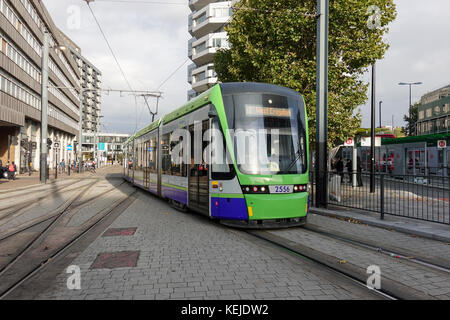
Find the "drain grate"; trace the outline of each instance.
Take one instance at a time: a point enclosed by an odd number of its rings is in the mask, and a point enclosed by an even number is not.
[[[140,253],[140,251],[122,251],[118,252],[107,252],[98,254],[98,255],[94,262],[89,269],[94,269],[107,268],[109,269],[127,267],[136,267],[137,263]]]
[[[103,237],[114,236],[130,236],[134,235],[137,228],[135,227],[133,228],[111,228],[106,231],[103,235]]]

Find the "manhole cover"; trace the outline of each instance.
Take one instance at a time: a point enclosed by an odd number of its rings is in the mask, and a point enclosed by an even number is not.
[[[106,231],[103,235],[103,237],[112,236],[129,236],[134,235],[135,232],[137,228],[135,227],[133,228],[111,228]]]
[[[108,252],[99,254],[90,268],[92,269],[105,268],[114,269],[112,268],[131,267],[136,267],[138,258],[139,258],[140,251],[122,251],[120,252]]]

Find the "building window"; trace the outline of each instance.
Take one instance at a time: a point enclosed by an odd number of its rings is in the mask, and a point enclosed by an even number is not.
[[[436,115],[440,114],[440,106],[437,106],[434,108],[435,114]]]
[[[425,119],[424,118],[424,111],[420,111],[419,114],[419,120]]]
[[[431,117],[432,115],[432,109],[430,108],[426,110],[426,115],[427,117]]]

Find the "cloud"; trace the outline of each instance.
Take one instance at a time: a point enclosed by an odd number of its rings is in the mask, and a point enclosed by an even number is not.
[[[450,1],[446,0],[423,1],[419,0],[395,0],[398,13],[397,19],[390,26],[390,33],[385,37],[390,47],[383,60],[377,62],[377,126],[378,124],[378,101],[382,100],[382,116],[383,124],[391,124],[392,115],[395,119],[395,125],[404,125],[402,116],[408,112],[409,98],[408,86],[399,86],[397,82],[410,82],[421,81],[424,85],[414,86],[412,94],[413,103],[419,100],[422,94],[449,83],[450,66],[448,59],[450,44],[447,40],[450,23],[447,14],[450,10]],[[190,37],[187,24],[190,11],[188,6],[131,4],[94,1],[91,6],[101,25],[126,75],[134,89],[155,90],[187,57],[187,44]],[[83,55],[102,71],[103,87],[120,88],[128,88],[86,4],[79,0],[43,0],[56,24],[81,47]],[[135,99],[130,96],[120,98],[117,93],[102,97],[102,120],[109,131],[134,132],[138,120],[138,127],[142,127],[150,122],[150,116],[142,98],[138,98],[138,106],[135,108]],[[187,68],[188,62],[162,89],[165,98],[160,102],[160,115],[170,112],[184,103],[190,86],[187,82]],[[69,6],[78,6],[81,16],[79,29],[68,28]],[[370,126],[370,90],[369,101],[361,107],[364,127]],[[362,78],[369,83],[370,71]]]
[[[412,87],[412,103],[419,101],[422,95],[428,92],[450,83],[450,66],[447,53],[450,52],[450,42],[446,41],[450,27],[450,21],[446,16],[450,9],[450,2],[446,0],[423,1],[417,0],[396,0],[398,17],[390,26],[390,31],[385,40],[391,45],[383,60],[376,63],[376,119],[376,123],[378,127],[378,101],[382,100],[382,121],[384,125],[390,125],[394,115],[395,126],[404,126],[403,115],[408,113],[409,99],[409,86],[398,86],[398,82],[422,82],[424,84]],[[370,90],[369,92],[369,101],[361,107],[363,116],[363,127],[370,127]],[[370,82],[370,71],[365,75],[364,80]]]
[[[147,90],[154,91],[187,57],[187,43],[190,38],[187,25],[190,9],[186,6],[114,3],[98,1],[91,3],[91,7],[101,26],[127,78],[134,90]],[[102,88],[129,89],[121,73],[86,4],[79,0],[45,0],[43,1],[56,25],[76,43],[80,46],[83,55],[102,72]],[[137,98],[137,108],[134,96],[112,93],[108,95],[102,93],[102,130],[133,133],[137,125],[138,129],[150,123],[151,117],[142,97]],[[170,112],[185,103],[190,86],[187,82],[187,62],[161,89],[164,97],[160,102],[160,115]],[[80,24],[75,28],[69,23],[74,5],[80,14]],[[155,110],[156,99],[148,99],[153,111]]]

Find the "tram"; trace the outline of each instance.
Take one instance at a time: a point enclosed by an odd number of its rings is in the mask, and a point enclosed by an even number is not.
[[[171,205],[181,210],[193,210],[230,226],[249,228],[272,228],[305,225],[308,212],[308,184],[309,170],[307,113],[303,97],[294,90],[278,86],[260,83],[224,83],[216,85],[178,109],[166,115],[133,135],[124,145],[124,177],[133,184],[155,195],[168,200]]]

